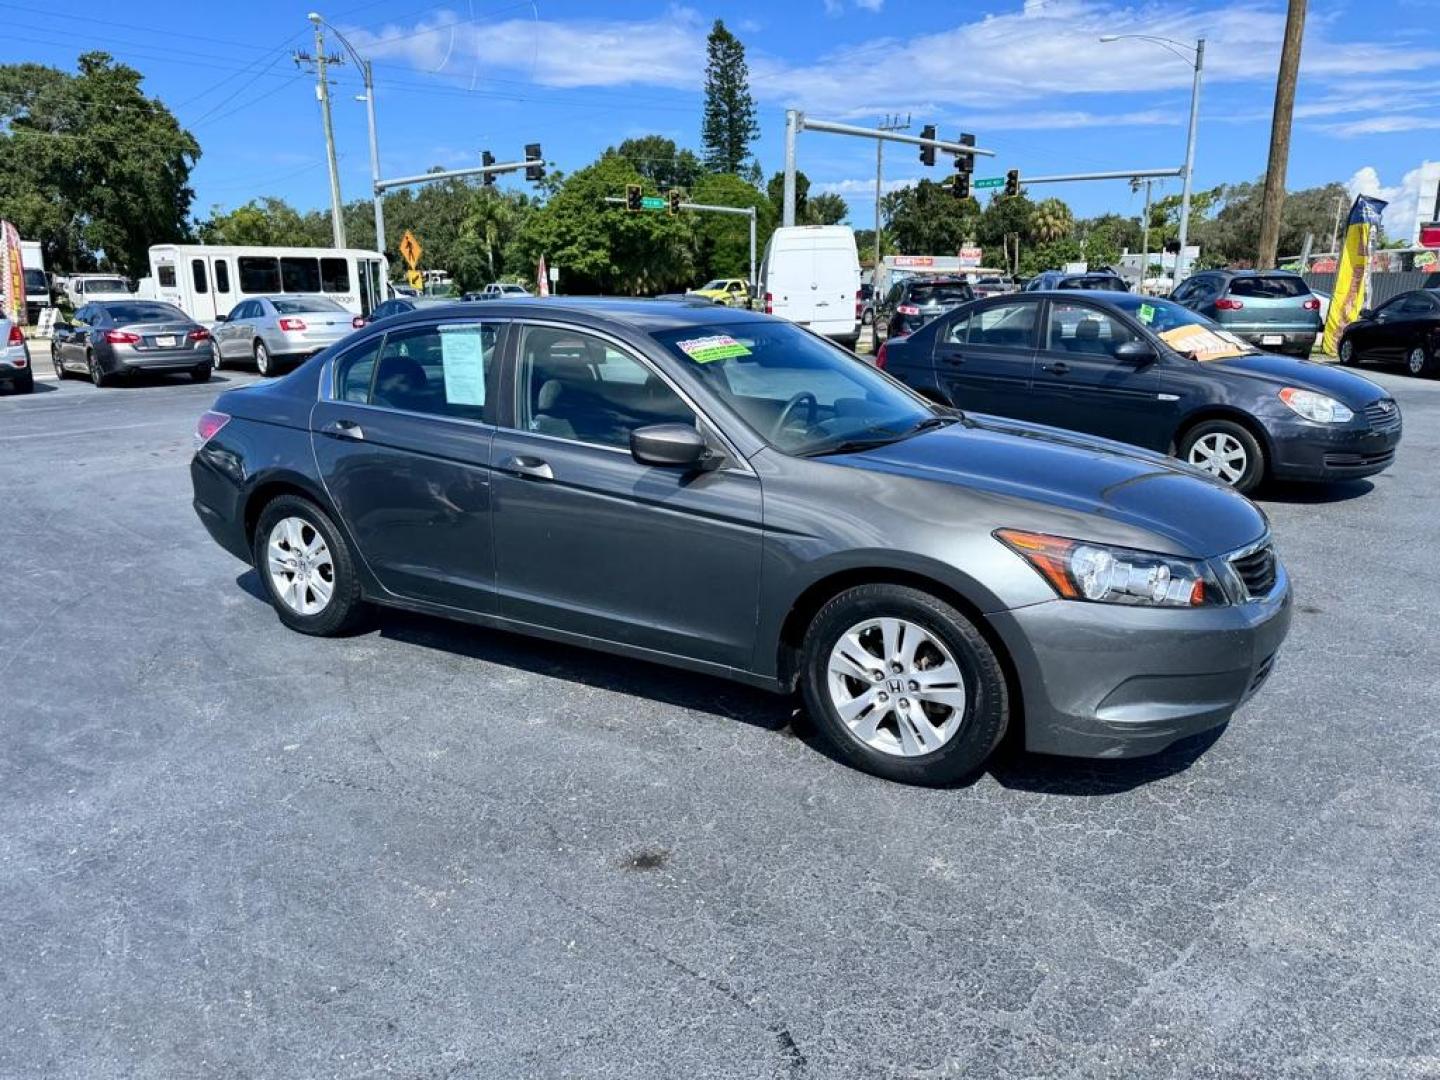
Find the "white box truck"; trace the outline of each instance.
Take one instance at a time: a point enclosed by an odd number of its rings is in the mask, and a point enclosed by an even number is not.
[[[51,296],[48,276],[45,269],[42,246],[39,241],[28,241],[20,240],[21,258],[24,274],[27,320],[32,326],[38,321],[40,311],[51,306]]]
[[[760,269],[760,289],[765,312],[782,317],[852,347],[859,336],[860,262],[852,228],[837,225],[784,227],[776,229],[767,244]]]

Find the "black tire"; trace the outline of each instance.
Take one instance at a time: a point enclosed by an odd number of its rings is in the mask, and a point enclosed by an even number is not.
[[[1233,421],[1217,419],[1201,422],[1187,431],[1179,442],[1177,455],[1181,460],[1191,464],[1191,453],[1195,446],[1208,436],[1229,437],[1239,444],[1245,452],[1244,469],[1237,478],[1232,480],[1220,475],[1217,479],[1243,494],[1248,494],[1255,490],[1265,478],[1267,466],[1264,450],[1253,434],[1242,425]]]
[[[311,501],[297,495],[285,494],[272,499],[260,513],[252,540],[252,562],[280,621],[297,632],[318,636],[340,636],[355,629],[367,614],[352,553],[347,542],[327,514]],[[290,608],[278,593],[268,567],[267,547],[271,531],[278,522],[291,517],[302,518],[320,535],[331,552],[333,569],[332,594],[328,603],[317,614],[305,615]]]
[[[191,371],[191,378],[194,383],[204,383],[210,381],[212,374],[212,368],[210,364],[202,364]]]
[[[57,381],[63,381],[69,377],[69,373],[61,361],[58,350],[52,343],[51,354],[52,363],[56,375]]]
[[[268,348],[261,340],[257,339],[252,346],[252,350],[257,372],[263,377],[270,377],[276,374],[274,359],[269,353]]]
[[[92,383],[98,388],[108,387],[112,381],[111,377],[105,373],[94,356],[93,352],[87,352],[87,365]]]
[[[1361,361],[1357,350],[1354,349],[1353,342],[1343,335],[1337,349],[1340,364],[1347,366],[1360,366]]]
[[[211,366],[214,371],[221,371],[224,367],[224,359],[219,350],[218,344],[212,342],[212,357]]]
[[[1416,342],[1406,353],[1406,371],[1414,377],[1434,377],[1436,373],[1436,366],[1434,354],[1430,348],[1422,342]]]
[[[27,394],[33,392],[34,388],[34,379],[33,370],[28,368],[18,376],[13,384],[15,392],[21,394]]]
[[[802,650],[801,685],[809,715],[837,753],[856,768],[890,780],[924,786],[949,786],[965,782],[982,768],[1005,734],[1009,717],[1008,687],[998,658],[974,625],[951,605],[920,589],[888,584],[857,586],[836,596],[820,609],[808,628]],[[939,639],[951,653],[963,676],[966,697],[959,728],[936,751],[906,758],[867,746],[849,729],[837,710],[830,693],[828,665],[831,652],[840,637],[867,618],[905,618]]]

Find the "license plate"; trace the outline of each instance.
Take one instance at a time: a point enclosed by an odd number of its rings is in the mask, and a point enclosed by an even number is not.
[[[1283,344],[1284,340],[1283,335],[1277,334],[1267,334],[1261,336],[1261,344],[1266,345],[1278,345]]]
[[[175,347],[177,343],[177,337],[172,335],[157,336],[155,340],[157,347],[166,348]]]

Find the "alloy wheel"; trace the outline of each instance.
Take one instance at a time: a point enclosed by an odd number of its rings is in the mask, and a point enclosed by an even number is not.
[[[299,517],[281,518],[271,529],[267,545],[267,569],[274,592],[288,608],[300,615],[313,616],[323,611],[333,595],[335,580],[335,567],[331,553],[323,537],[311,522]]]
[[[1190,449],[1187,462],[1231,485],[1238,482],[1245,475],[1249,462],[1245,447],[1234,436],[1224,432],[1211,432],[1198,439]]]
[[[266,346],[261,342],[257,342],[255,346],[255,359],[258,373],[262,375],[268,375],[270,371],[270,358]]]
[[[1339,358],[1342,364],[1349,365],[1353,363],[1353,343],[1348,340],[1343,340],[1340,345],[1339,352]]]
[[[1427,358],[1425,350],[1422,346],[1416,346],[1408,353],[1407,360],[1408,369],[1412,375],[1422,375],[1427,367]]]
[[[949,648],[936,635],[913,621],[896,618],[870,618],[849,628],[834,645],[829,658],[827,683],[831,704],[853,735],[869,748],[894,756],[914,757],[935,752],[948,743],[960,728],[967,701],[964,677]]]
[[[66,371],[62,362],[57,348],[52,345],[51,356],[57,381],[63,381],[66,377]]]

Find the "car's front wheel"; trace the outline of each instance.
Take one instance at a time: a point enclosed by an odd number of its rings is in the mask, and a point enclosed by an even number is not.
[[[983,766],[1005,733],[1009,712],[1007,685],[996,655],[974,625],[950,604],[913,587],[877,583],[848,589],[825,604],[812,620],[803,643],[801,681],[808,712],[841,757],[862,770],[896,781],[933,786],[954,784],[970,778]]]
[[[281,622],[300,633],[322,636],[339,635],[353,628],[365,614],[357,572],[348,544],[328,515],[308,499],[289,494],[276,497],[262,509],[252,541],[252,560]]]
[[[1424,344],[1416,344],[1408,351],[1406,360],[1407,368],[1410,374],[1419,377],[1434,375],[1435,370],[1434,359],[1429,350]]]
[[[1265,475],[1265,461],[1263,449],[1252,433],[1236,422],[1225,420],[1204,421],[1190,429],[1181,441],[1178,456],[1189,464],[1210,474],[1241,493],[1249,493],[1257,487]]]
[[[267,347],[263,341],[257,340],[254,344],[254,358],[257,370],[260,375],[267,377],[273,374],[273,362]]]

